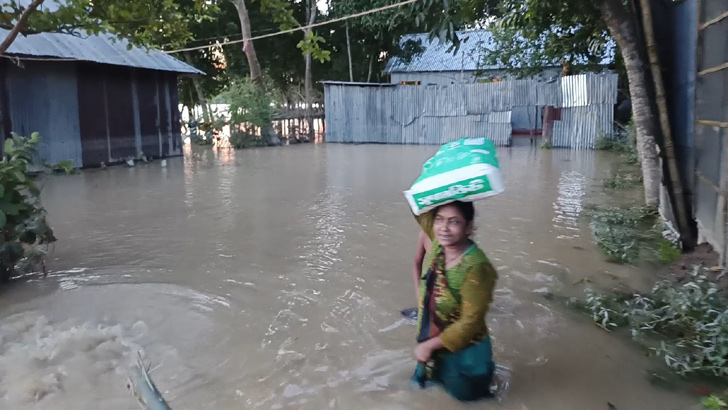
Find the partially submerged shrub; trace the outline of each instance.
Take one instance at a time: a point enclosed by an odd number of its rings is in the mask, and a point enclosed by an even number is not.
[[[603,186],[608,189],[623,189],[632,187],[640,185],[642,183],[642,179],[640,175],[635,173],[629,172],[624,172],[620,173],[616,173],[607,177],[603,181]]]
[[[610,261],[621,263],[634,263],[640,258],[643,248],[661,238],[659,230],[655,228],[658,214],[656,210],[648,207],[621,208],[613,207],[593,211],[590,226],[598,247],[604,252]]]
[[[13,134],[12,138],[5,141],[4,152],[0,165],[0,281],[6,281],[21,268],[28,268],[42,260],[45,251],[40,247],[55,242],[54,233],[47,223],[45,210],[40,202],[40,190],[33,180],[27,176],[28,168],[36,154],[36,147],[40,140],[38,133],[34,133],[28,138]]]
[[[620,154],[628,164],[637,165],[639,162],[639,158],[636,146],[636,130],[633,121],[630,121],[627,126],[617,128],[612,137],[608,138],[604,136],[599,136],[595,143],[595,149],[598,150],[612,151]]]
[[[705,397],[701,400],[702,408],[704,410],[723,410],[728,409],[728,391],[725,394],[721,396],[713,394]]]
[[[695,266],[691,274],[689,282],[681,284],[668,280],[662,280],[654,286],[651,295],[600,294],[588,289],[586,301],[582,307],[591,314],[593,320],[601,326],[608,329],[625,327],[629,329],[633,338],[641,341],[648,335],[657,335],[660,339],[659,346],[650,348],[653,354],[662,358],[669,367],[681,375],[694,374],[708,374],[720,377],[728,377],[728,302],[719,294],[719,290],[715,283],[709,279],[710,270]]]
[[[269,144],[264,139],[253,134],[242,131],[236,131],[231,134],[229,141],[232,147],[238,149],[256,147],[264,147]]]

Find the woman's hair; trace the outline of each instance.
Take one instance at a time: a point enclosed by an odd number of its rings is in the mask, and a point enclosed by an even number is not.
[[[447,205],[452,205],[456,207],[460,212],[464,218],[468,222],[472,222],[474,219],[475,210],[472,202],[455,201]]]

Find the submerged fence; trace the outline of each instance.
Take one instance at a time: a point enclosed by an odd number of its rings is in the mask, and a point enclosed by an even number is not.
[[[534,107],[534,124],[540,124],[539,117],[544,106],[561,107],[561,117],[554,122],[552,145],[556,147],[579,148],[592,148],[600,135],[611,137],[615,102],[617,98],[617,74],[589,74],[561,78],[553,81],[523,80],[481,84],[465,84],[418,86],[383,84],[324,82],[327,131],[326,142],[349,143],[429,144],[439,145],[456,139],[468,137],[487,137],[499,145],[510,145],[512,137],[512,112],[515,107]]]

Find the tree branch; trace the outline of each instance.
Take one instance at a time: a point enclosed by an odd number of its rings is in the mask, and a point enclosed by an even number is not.
[[[34,0],[29,6],[26,10],[24,10],[18,21],[14,27],[10,31],[10,32],[5,39],[0,45],[0,56],[5,54],[10,45],[14,42],[18,35],[26,24],[31,14],[42,4],[44,0]]]

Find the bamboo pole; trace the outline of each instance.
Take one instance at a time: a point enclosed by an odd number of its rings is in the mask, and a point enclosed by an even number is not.
[[[694,240],[685,199],[685,194],[676,159],[674,141],[670,126],[665,88],[659,61],[653,24],[650,0],[640,0],[645,38],[649,63],[655,87],[657,106],[659,117],[659,122],[663,136],[663,143],[668,171],[668,176],[672,186],[673,207],[683,247],[692,248]]]

